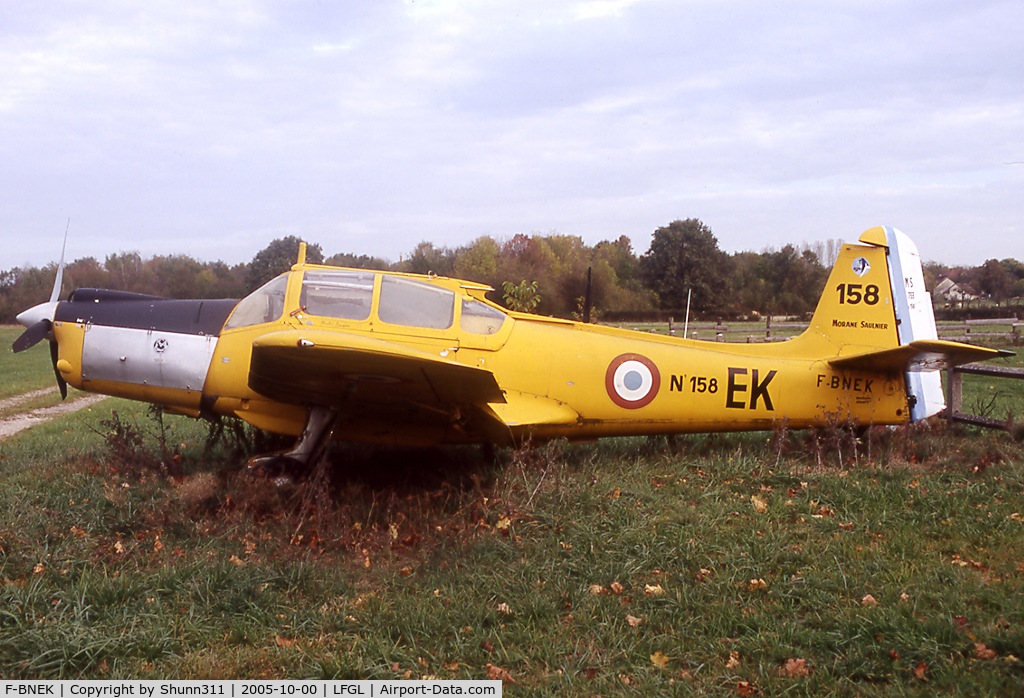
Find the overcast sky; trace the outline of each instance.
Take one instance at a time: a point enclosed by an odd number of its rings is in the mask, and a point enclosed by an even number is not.
[[[538,232],[579,235],[589,244],[628,235],[638,255],[647,250],[653,230],[678,218],[701,218],[728,253],[838,237],[851,242],[872,225],[895,225],[916,241],[925,260],[974,265],[988,259],[1024,256],[1024,2],[747,2],[670,0],[518,1],[414,0],[248,2],[106,1],[0,3],[0,269],[55,262],[69,217],[68,260],[134,250],[145,256],[185,253],[203,261],[247,262],[273,239],[293,234],[321,244],[325,253],[350,252],[396,260],[424,240],[456,248],[480,236]]]

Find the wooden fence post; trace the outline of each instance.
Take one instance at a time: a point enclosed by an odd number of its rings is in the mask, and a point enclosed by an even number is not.
[[[950,425],[953,424],[955,415],[962,411],[962,374],[954,367],[947,369],[947,393],[949,400],[947,407],[947,420]]]

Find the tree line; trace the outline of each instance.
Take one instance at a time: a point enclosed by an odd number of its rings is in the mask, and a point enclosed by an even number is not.
[[[648,250],[638,256],[627,236],[588,245],[580,237],[556,234],[517,234],[502,240],[486,235],[454,248],[423,241],[396,263],[366,255],[339,253],[326,258],[320,244],[307,242],[307,261],[311,263],[457,277],[487,284],[496,289],[492,299],[509,307],[527,307],[540,314],[568,318],[581,317],[590,270],[592,314],[596,319],[633,318],[670,314],[682,317],[689,303],[691,317],[749,317],[753,315],[805,316],[813,310],[841,244],[838,240],[752,252],[725,253],[711,229],[699,219],[675,220],[655,230]],[[184,254],[142,258],[137,251],[108,255],[102,262],[92,257],[79,258],[66,266],[61,297],[78,287],[108,288],[172,298],[241,298],[295,263],[300,239],[292,236],[275,240],[246,263],[203,262]],[[989,260],[979,267],[955,269],[933,263],[926,264],[926,280],[930,289],[944,276],[953,275],[996,300],[1024,295],[1024,265],[1014,259]],[[17,313],[49,298],[57,267],[52,264],[46,267],[0,270],[0,322],[12,323]]]

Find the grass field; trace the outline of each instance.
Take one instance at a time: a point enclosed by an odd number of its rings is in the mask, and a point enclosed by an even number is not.
[[[503,678],[507,695],[834,695],[1024,695],[1024,446],[1004,433],[955,428],[872,429],[859,443],[840,432],[697,436],[674,439],[614,439],[587,445],[552,444],[530,451],[505,452],[493,463],[475,449],[397,450],[337,447],[331,471],[286,490],[245,475],[240,443],[224,438],[204,454],[205,425],[165,416],[165,432],[143,406],[113,399],[0,442],[0,674],[6,678]],[[29,389],[52,383],[52,373],[26,380]]]
[[[0,326],[0,396],[0,400],[42,387],[48,387],[55,384],[55,378],[49,352],[48,343],[44,341],[20,354],[14,354],[10,349],[11,344],[25,329],[19,326]]]

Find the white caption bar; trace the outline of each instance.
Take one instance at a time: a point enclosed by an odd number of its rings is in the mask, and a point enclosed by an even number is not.
[[[0,681],[0,698],[174,698],[178,697],[215,698],[329,698],[345,696],[363,696],[367,698],[403,698],[417,696],[481,696],[489,698],[501,698],[503,684],[498,680],[438,680],[292,681],[257,681],[235,680],[210,681],[72,680],[36,681]]]

